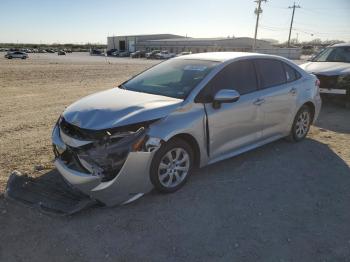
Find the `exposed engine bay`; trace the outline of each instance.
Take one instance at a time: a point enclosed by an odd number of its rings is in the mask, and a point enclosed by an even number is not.
[[[58,146],[54,145],[54,151],[56,158],[63,160],[66,164],[100,177],[102,182],[106,182],[115,178],[125,162],[129,152],[133,151],[146,150],[144,147],[144,142],[146,138],[145,129],[149,123],[138,124],[111,130],[97,131],[83,130],[67,122],[62,118],[60,118],[57,127],[60,131],[60,135],[65,142],[65,149],[63,152]],[[72,139],[68,138],[73,138],[80,141],[81,145],[72,143]]]

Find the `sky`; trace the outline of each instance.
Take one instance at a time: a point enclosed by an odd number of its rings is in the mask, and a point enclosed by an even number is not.
[[[0,0],[0,43],[7,43],[100,43],[105,44],[107,36],[121,35],[169,33],[193,37],[225,37],[229,36],[242,37],[253,37],[256,17],[254,11],[257,5],[253,0],[214,0],[210,1],[200,0],[131,0],[127,1],[111,0],[15,0]],[[317,38],[324,40],[335,39],[350,41],[350,0],[300,0],[295,2],[302,7],[296,9],[292,34],[292,38],[296,38],[300,41],[305,41]],[[261,14],[258,33],[258,38],[272,38],[284,43],[287,39],[292,12],[288,7],[293,5],[293,0],[268,0],[268,2],[262,2],[263,13]]]

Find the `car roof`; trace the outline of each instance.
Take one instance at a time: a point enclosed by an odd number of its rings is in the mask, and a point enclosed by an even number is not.
[[[341,43],[332,45],[332,47],[350,47],[350,42],[346,42],[348,43]]]
[[[207,53],[200,53],[177,57],[176,59],[183,59],[190,60],[188,59],[203,60],[212,61],[223,62],[231,60],[238,58],[255,57],[263,57],[280,58],[279,56],[269,55],[256,53],[244,52],[209,52]]]

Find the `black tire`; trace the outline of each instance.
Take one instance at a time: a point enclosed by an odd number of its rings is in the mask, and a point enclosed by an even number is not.
[[[182,139],[175,138],[163,144],[155,154],[152,161],[150,168],[150,178],[152,183],[157,191],[163,193],[172,193],[178,190],[185,184],[191,173],[193,165],[194,155],[193,151],[191,147],[187,142]],[[185,151],[188,155],[189,163],[189,168],[181,182],[174,186],[166,186],[161,182],[159,172],[160,165],[163,158],[165,158],[168,152],[172,152],[172,150],[176,150],[181,149]],[[171,178],[173,182],[173,176],[168,175],[169,179]],[[176,183],[178,175],[176,176],[175,181]]]
[[[303,140],[307,135],[310,129],[313,119],[312,113],[308,105],[303,105],[299,110],[296,115],[294,119],[290,134],[287,138],[289,141],[294,142],[298,142]],[[303,114],[307,114],[309,119],[307,125],[303,125],[303,131],[302,133],[298,132],[301,130],[299,129],[298,129],[300,125],[299,121]]]
[[[12,59],[12,56],[9,56],[8,59]]]

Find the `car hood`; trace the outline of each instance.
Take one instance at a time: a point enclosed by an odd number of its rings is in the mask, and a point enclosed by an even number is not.
[[[301,68],[310,73],[319,74],[327,76],[341,75],[350,74],[350,63],[334,62],[310,62],[300,65]]]
[[[64,111],[63,116],[66,121],[81,128],[93,130],[102,130],[158,119],[167,116],[181,104],[183,100],[174,98],[150,94],[125,90],[117,88],[111,89],[94,94],[81,99],[71,105]]]

